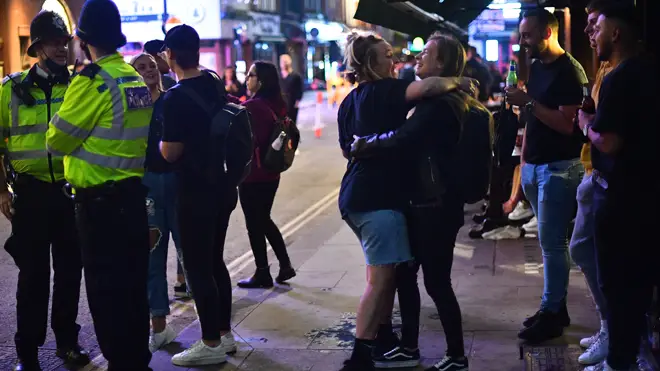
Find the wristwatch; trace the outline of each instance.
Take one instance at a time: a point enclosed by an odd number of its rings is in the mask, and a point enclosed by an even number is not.
[[[533,110],[536,104],[536,101],[532,99],[525,105],[525,110],[530,114],[534,113],[533,112]]]
[[[588,134],[589,130],[592,126],[592,124],[588,123],[584,126],[583,130],[582,130],[585,137],[588,137]]]

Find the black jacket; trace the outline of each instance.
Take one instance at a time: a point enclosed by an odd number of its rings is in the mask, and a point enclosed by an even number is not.
[[[449,181],[452,158],[460,137],[461,125],[448,103],[441,98],[437,97],[424,100],[418,103],[413,114],[402,127],[395,131],[362,137],[356,140],[351,146],[351,155],[356,158],[364,158],[378,155],[386,151],[397,150],[410,163],[408,174],[410,179],[409,194],[410,203],[415,206],[436,206],[441,205],[443,200],[451,194],[451,186]]]

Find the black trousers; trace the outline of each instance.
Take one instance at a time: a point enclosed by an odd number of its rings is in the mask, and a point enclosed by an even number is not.
[[[280,180],[272,181],[273,182],[243,183],[239,188],[239,195],[241,204],[245,218],[248,235],[255,260],[257,268],[268,268],[268,263],[266,238],[272,247],[281,267],[287,267],[291,265],[283,237],[279,229],[271,217],[271,211]]]
[[[237,189],[233,188],[221,194],[202,192],[180,192],[177,209],[180,226],[180,239],[186,277],[193,294],[202,331],[202,339],[212,341],[221,339],[220,331],[230,331],[232,299],[232,289],[230,276],[224,260],[224,252],[225,240],[231,214],[237,205],[238,198]]]
[[[653,218],[630,218],[634,215],[642,215],[648,207],[648,203],[642,203],[643,207],[639,207],[636,202],[631,201],[630,195],[642,193],[618,192],[611,188],[606,190],[595,184],[594,189],[595,242],[597,251],[599,281],[608,306],[609,349],[608,364],[615,369],[625,369],[635,364],[640,345],[640,337],[645,332],[646,320],[645,315],[651,304],[653,287],[660,275],[657,265],[660,259],[657,243],[649,233],[655,227]],[[646,202],[650,198],[641,196]]]
[[[451,274],[456,237],[462,223],[463,213],[457,206],[450,210],[434,207],[412,208],[407,214],[409,235],[412,250],[416,261],[410,264],[402,264],[397,267],[397,289],[402,320],[402,346],[410,348],[417,348],[418,344],[420,317],[420,295],[417,283],[417,275],[420,265],[423,271],[425,288],[435,304],[445,333],[447,347],[447,354],[453,357],[464,357],[464,344],[462,324],[462,317],[459,305],[452,287]]]
[[[150,247],[146,207],[146,189],[137,177],[118,182],[116,186],[96,189],[76,190],[76,217],[81,239],[83,264],[89,305],[99,345],[104,356],[108,361],[108,370],[113,371],[133,370],[137,371],[150,370],[148,366],[152,356],[148,346],[150,327],[150,319],[147,289],[148,268]]]
[[[77,345],[79,328],[76,323],[79,301],[82,272],[81,254],[75,222],[73,201],[62,193],[62,184],[53,184],[42,182],[28,176],[20,177],[13,188],[16,196],[14,204],[15,213],[12,219],[12,233],[5,243],[5,248],[14,260],[19,270],[18,285],[16,294],[17,304],[17,331],[15,335],[15,342],[19,358],[26,360],[36,359],[38,347],[44,344],[46,336],[51,274],[51,250],[53,259],[54,277],[51,320],[51,326],[56,336],[57,347],[63,349]]]

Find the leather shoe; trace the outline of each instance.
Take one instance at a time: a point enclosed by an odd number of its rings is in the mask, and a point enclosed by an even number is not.
[[[61,348],[56,351],[56,355],[64,361],[66,365],[85,366],[91,362],[90,357],[88,352],[78,345],[68,348]]]
[[[19,359],[17,363],[13,369],[13,371],[42,371],[38,361],[36,361],[26,362]]]

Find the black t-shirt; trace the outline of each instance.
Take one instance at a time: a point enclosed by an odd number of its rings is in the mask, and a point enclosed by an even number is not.
[[[354,135],[363,136],[386,132],[397,129],[405,123],[407,113],[413,107],[405,100],[406,90],[410,82],[393,78],[389,78],[372,82],[362,83],[350,93],[340,106],[338,114],[339,136],[340,147],[346,153],[350,153],[350,146],[354,139]],[[343,215],[352,212],[363,212],[392,209],[402,209],[408,201],[404,186],[407,180],[403,178],[405,162],[398,153],[371,158],[349,161],[347,169],[342,181],[338,204]]]
[[[657,190],[658,179],[649,170],[658,166],[658,123],[657,112],[654,105],[658,103],[657,80],[656,70],[652,64],[641,58],[632,58],[622,62],[606,76],[599,91],[599,100],[596,116],[592,130],[599,133],[616,133],[621,140],[621,147],[616,154],[605,154],[592,145],[592,162],[594,168],[601,172],[613,190],[619,190],[624,186],[629,190],[634,190],[635,197],[651,189]],[[623,192],[628,195],[633,193]]]
[[[180,191],[204,189],[207,182],[201,175],[199,169],[203,169],[208,162],[210,154],[210,143],[209,138],[211,119],[207,113],[194,101],[176,86],[166,92],[163,99],[164,109],[163,142],[175,142],[184,144],[183,156],[176,164],[177,179]],[[179,84],[193,90],[202,97],[207,98],[209,104],[216,100],[226,100],[225,96],[220,94],[218,90],[219,81],[207,74],[203,74],[198,77],[181,80]]]
[[[159,99],[154,102],[153,111],[149,130],[148,143],[145,164],[147,172],[162,173],[170,172],[174,169],[173,165],[168,162],[163,158],[159,148],[159,144],[163,135],[163,111],[164,107],[162,94]]]
[[[531,64],[527,86],[528,94],[537,102],[551,109],[555,110],[562,106],[572,106],[581,104],[583,95],[582,88],[588,81],[584,69],[570,54],[565,53],[552,63],[546,64],[537,59]],[[535,115],[529,115],[527,122],[524,155],[525,162],[532,164],[546,164],[558,161],[579,158],[583,144],[582,135],[577,127],[573,135],[565,135],[554,130],[542,122]]]
[[[283,81],[284,87],[284,92],[286,96],[286,101],[289,113],[294,107],[296,101],[300,101],[303,96],[303,82],[300,74],[295,72],[291,72]],[[294,117],[290,117],[294,120],[297,119]]]

